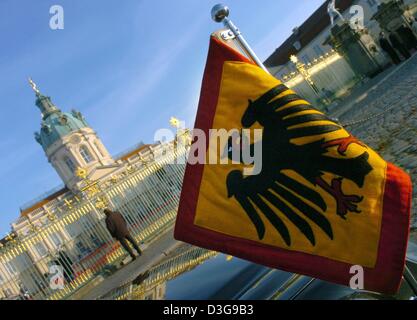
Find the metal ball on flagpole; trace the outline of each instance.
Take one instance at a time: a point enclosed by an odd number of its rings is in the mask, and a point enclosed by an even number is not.
[[[269,72],[262,62],[255,53],[244,38],[239,30],[234,23],[230,20],[229,16],[230,10],[226,5],[222,4],[217,4],[212,8],[211,13],[212,19],[216,22],[221,23],[232,32],[235,39],[244,52],[250,58],[260,67],[264,70],[269,73]]]

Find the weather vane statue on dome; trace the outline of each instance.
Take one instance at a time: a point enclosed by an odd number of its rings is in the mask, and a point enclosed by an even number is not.
[[[335,0],[329,0],[328,6],[327,7],[327,11],[330,17],[332,27],[334,25],[334,21],[336,16],[339,16],[342,21],[345,21],[344,17],[342,15],[338,9],[336,7]]]
[[[36,84],[30,77],[28,80],[30,85],[35,93],[38,95],[40,94],[40,92]]]

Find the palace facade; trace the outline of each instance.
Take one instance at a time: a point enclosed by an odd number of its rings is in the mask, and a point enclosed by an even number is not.
[[[62,299],[69,296],[82,286],[97,277],[106,273],[111,266],[126,257],[119,244],[114,241],[104,226],[102,208],[107,207],[120,211],[128,222],[136,240],[143,243],[154,240],[174,223],[185,166],[186,143],[188,139],[188,130],[179,130],[175,140],[168,143],[140,144],[117,158],[112,157],[94,130],[90,127],[81,113],[77,111],[63,112],[52,102],[51,98],[42,94],[30,79],[31,84],[36,96],[35,104],[39,108],[42,117],[40,130],[35,133],[35,138],[45,153],[46,157],[63,181],[63,187],[22,208],[19,218],[12,223],[12,230],[6,237],[0,240],[0,299]],[[59,275],[56,266],[60,268],[64,281],[63,285],[53,285]]]

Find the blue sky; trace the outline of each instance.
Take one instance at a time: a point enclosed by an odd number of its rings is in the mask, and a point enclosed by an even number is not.
[[[29,75],[33,78],[43,93],[51,96],[54,103],[64,111],[75,108],[81,111],[112,154],[116,154],[141,141],[152,142],[155,129],[167,127],[171,115],[185,120],[188,127],[193,126],[210,33],[221,26],[210,19],[210,9],[219,1],[201,0],[106,0],[0,0],[0,96],[1,106],[0,129],[0,236],[10,231],[10,223],[19,216],[19,207],[25,203],[60,184],[60,179],[48,162],[42,149],[33,138],[33,133],[40,128],[40,114],[34,103],[35,97],[27,82]],[[303,22],[310,14],[322,4],[323,0],[227,0],[232,18],[259,56],[265,60],[291,33],[292,29]],[[64,8],[65,30],[50,30],[49,25],[50,16],[49,8],[56,3]]]

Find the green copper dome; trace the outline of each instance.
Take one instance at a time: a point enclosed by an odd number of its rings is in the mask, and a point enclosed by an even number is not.
[[[37,94],[36,104],[42,112],[42,117],[41,128],[39,132],[35,132],[35,138],[38,143],[40,143],[45,151],[55,142],[59,140],[63,137],[73,132],[83,128],[88,127],[88,125],[80,112],[73,110],[69,113],[63,112],[52,103],[49,97],[44,96],[40,94]]]
[[[35,139],[42,146],[45,151],[54,143],[63,137],[73,132],[83,128],[88,127],[88,125],[80,112],[73,110],[69,113],[63,112],[52,103],[50,97],[42,95],[34,82],[29,77],[29,82],[37,97],[36,104],[40,110],[42,115],[41,129],[39,132],[35,132]]]

